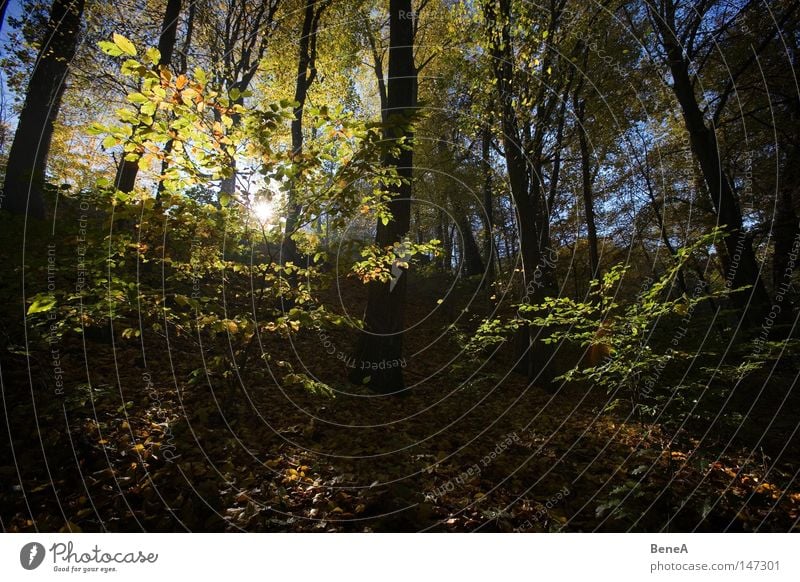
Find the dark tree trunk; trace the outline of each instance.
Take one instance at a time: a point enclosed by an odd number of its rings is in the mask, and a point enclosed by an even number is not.
[[[371,282],[369,286],[364,330],[359,337],[357,357],[350,379],[356,383],[363,384],[380,393],[394,393],[405,389],[403,374],[402,343],[408,274],[402,270],[390,283]],[[387,91],[387,123],[384,133],[386,141],[411,140],[413,134],[406,124],[414,111],[417,79],[413,51],[413,19],[407,17],[412,13],[412,0],[390,0],[390,37]],[[399,153],[387,156],[386,164],[396,168],[403,183],[389,185],[388,189],[392,198],[388,205],[393,219],[385,225],[379,221],[377,225],[376,243],[382,247],[387,247],[404,239],[410,227],[411,187],[413,156],[411,148],[403,148]]]
[[[306,0],[302,31],[299,44],[298,68],[294,98],[296,104],[293,111],[294,117],[291,123],[291,144],[293,157],[299,160],[303,150],[303,117],[305,104],[308,92],[316,77],[317,34],[321,16],[329,4],[330,1]],[[291,262],[296,264],[300,259],[295,241],[291,236],[298,227],[298,222],[302,211],[295,185],[290,188],[287,203],[288,208],[286,224],[286,234],[282,244],[281,263]]]
[[[218,72],[216,81],[229,93],[235,89],[242,93],[247,91],[265,56],[274,29],[275,15],[282,0],[266,0],[253,4],[246,0],[229,0],[221,4],[224,10],[224,23],[214,30],[215,36],[211,43],[212,54],[221,64],[222,70]],[[234,195],[237,178],[236,159],[231,159],[227,168],[230,175],[221,181],[218,195],[227,194]],[[232,115],[233,127],[238,127],[241,121],[241,115]],[[243,98],[239,98],[238,104],[243,104]]]
[[[599,267],[599,253],[593,196],[591,165],[591,160],[587,134],[585,126],[585,114],[586,104],[584,100],[580,100],[579,96],[576,91],[574,98],[574,105],[576,117],[576,126],[578,134],[581,162],[582,192],[587,230],[590,271],[590,280],[599,279],[600,274]]]
[[[437,239],[441,241],[442,251],[439,257],[438,263],[440,271],[449,273],[451,271],[452,259],[452,245],[449,236],[449,226],[447,222],[447,216],[445,212],[440,209],[438,214],[437,231]]]
[[[489,285],[494,281],[496,254],[494,240],[494,224],[493,207],[492,184],[492,168],[490,158],[491,153],[490,151],[492,138],[490,129],[487,126],[482,133],[482,159],[484,176],[483,189],[483,196],[484,244],[484,253],[486,264],[486,284]]]
[[[45,210],[43,190],[48,155],[54,129],[53,125],[59,111],[69,65],[75,54],[81,27],[85,0],[54,0],[44,38],[49,40],[40,49],[36,66],[33,71],[13,142],[9,154],[3,192],[2,207],[15,214],[27,214],[32,217],[41,219],[45,218]]]
[[[510,0],[488,1],[484,6],[486,20],[490,23],[490,48],[498,100],[505,158],[511,195],[516,210],[520,252],[522,261],[523,302],[537,304],[544,295],[550,278],[550,266],[542,262],[542,251],[549,243],[549,210],[547,201],[542,199],[541,170],[541,138],[534,144],[531,127],[527,125],[521,126],[514,108],[514,89],[513,85],[515,57],[511,34],[512,18]],[[543,373],[543,362],[548,359],[548,350],[540,348],[540,353],[533,353],[544,345],[536,341],[531,329],[527,326],[522,326],[514,339],[516,358],[516,371],[532,378]]]
[[[499,0],[496,7],[494,2],[487,3],[485,7],[487,22],[494,23],[502,21],[499,30],[493,30],[490,48],[499,100],[504,153],[512,198],[516,208],[523,268],[523,283],[526,284],[532,277],[539,260],[539,244],[536,224],[536,209],[529,192],[528,161],[522,145],[519,124],[513,106],[513,91],[512,86],[514,57],[511,42],[511,0]]]
[[[479,275],[483,274],[485,269],[479,245],[478,245],[473,232],[468,210],[464,209],[463,211],[457,209],[458,227],[461,235],[462,261],[462,274],[467,277]]]
[[[673,2],[666,2],[664,13],[655,15],[673,81],[672,88],[678,100],[689,136],[691,149],[699,163],[709,195],[720,225],[725,227],[728,233],[724,239],[727,261],[725,268],[727,285],[734,290],[744,287],[750,288],[732,294],[732,301],[748,325],[757,325],[769,301],[759,270],[751,240],[744,229],[741,210],[730,179],[723,169],[715,131],[707,125],[697,100],[689,70],[689,63],[679,42],[675,37],[675,7]]]
[[[225,193],[233,196],[236,190],[237,170],[235,160],[231,161],[229,169],[231,173],[229,177],[223,178],[220,182],[220,193]]]
[[[774,305],[780,305],[780,311],[777,318],[779,324],[791,324],[794,318],[791,296],[786,292],[790,289],[795,266],[791,256],[798,231],[798,218],[794,209],[792,192],[797,188],[797,182],[791,178],[799,174],[797,165],[790,162],[790,168],[778,194],[775,224],[773,228],[774,244],[773,267],[773,293],[775,297]],[[792,156],[789,160],[796,161],[798,156]]]
[[[161,26],[161,34],[158,46],[160,57],[158,67],[167,66],[171,64],[176,42],[177,29],[182,0],[168,0]],[[134,189],[139,169],[138,160],[127,160],[123,159],[118,167],[115,183],[116,188],[123,192],[130,192]]]
[[[666,228],[665,221],[652,186],[652,182],[650,176],[650,170],[649,165],[644,168],[644,177],[647,191],[662,241],[673,260],[677,261],[678,257],[677,250],[670,239],[669,234]],[[688,289],[683,266],[678,270],[677,279],[680,289],[682,293],[688,293]],[[702,278],[702,272],[697,275]],[[647,256],[646,249],[643,247],[646,256]],[[650,262],[649,257],[646,261]]]
[[[185,75],[188,70],[188,52],[191,46],[192,39],[194,28],[194,22],[196,11],[196,2],[192,1],[189,5],[186,28],[186,32],[180,52],[179,59],[178,75]],[[171,139],[165,144],[164,151],[165,156],[162,162],[161,172],[162,176],[165,175],[169,167],[169,155],[175,145]],[[164,191],[164,185],[163,180],[158,183],[156,199],[159,200]]]

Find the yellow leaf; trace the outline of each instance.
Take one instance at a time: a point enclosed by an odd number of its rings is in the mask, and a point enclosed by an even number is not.
[[[117,33],[113,33],[113,41],[116,46],[125,54],[132,56],[136,56],[137,52],[132,42],[125,37]]]

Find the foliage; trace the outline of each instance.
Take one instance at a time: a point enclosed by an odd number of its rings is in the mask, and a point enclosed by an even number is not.
[[[440,252],[440,241],[434,239],[426,243],[413,243],[407,238],[401,242],[397,242],[385,248],[381,248],[376,245],[366,245],[361,250],[361,256],[363,260],[355,263],[352,268],[353,274],[363,282],[377,281],[386,283],[398,277],[400,269],[407,270],[415,256],[436,257]]]
[[[200,68],[190,76],[172,76],[165,67],[158,68],[159,54],[155,48],[145,51],[145,63],[135,60],[137,49],[124,37],[119,35],[100,45],[107,54],[122,58],[121,73],[135,78],[140,90],[127,96],[131,106],[118,111],[119,126],[94,125],[90,133],[104,136],[104,148],[122,146],[125,158],[145,167],[157,162],[164,167],[159,181],[164,187],[156,199],[141,189],[128,194],[115,190],[108,180],[101,180],[93,192],[64,193],[71,205],[98,210],[112,208],[111,218],[84,230],[79,244],[83,277],[79,290],[60,287],[32,297],[27,311],[33,323],[46,334],[84,333],[87,327],[123,325],[122,337],[133,341],[141,336],[143,322],[157,332],[194,336],[208,345],[227,344],[192,374],[193,382],[217,375],[234,386],[257,358],[269,362],[269,353],[258,353],[262,334],[293,335],[308,327],[326,325],[329,315],[310,293],[325,282],[316,262],[324,257],[316,237],[303,228],[324,214],[336,229],[368,204],[386,218],[384,184],[392,179],[391,170],[384,170],[380,163],[386,154],[377,125],[361,123],[339,110],[316,108],[309,113],[320,136],[301,158],[273,148],[273,136],[291,116],[289,103],[283,102],[260,109],[245,109],[238,100],[248,95],[226,95],[215,89]],[[296,232],[284,233],[277,215],[286,212],[278,205],[270,226],[251,213],[262,193],[245,197],[222,192],[218,203],[182,194],[223,179],[241,153],[260,161],[255,170],[266,184],[279,184],[278,191],[267,195],[280,198],[280,191],[292,187],[304,209]],[[302,266],[278,261],[283,236],[294,236],[313,260]],[[289,370],[283,375],[287,385],[298,385],[318,394],[331,395],[324,385]],[[243,122],[234,124],[231,117],[238,116]]]

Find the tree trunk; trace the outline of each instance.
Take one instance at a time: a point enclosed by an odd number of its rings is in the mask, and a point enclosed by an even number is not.
[[[793,206],[792,193],[797,187],[797,182],[791,178],[798,174],[797,165],[791,162],[797,161],[797,156],[787,157],[790,162],[788,174],[781,185],[778,195],[775,224],[773,228],[774,244],[773,267],[773,283],[774,305],[780,305],[780,311],[777,318],[777,323],[789,325],[794,321],[794,309],[791,298],[787,292],[791,287],[792,278],[795,268],[795,263],[790,259],[798,232],[798,218]]]
[[[53,124],[59,112],[69,65],[75,54],[84,10],[84,0],[53,0],[45,38],[49,40],[40,49],[36,65],[32,73],[25,100],[7,162],[2,202],[2,207],[15,214],[27,214],[34,218],[43,219],[45,215],[43,188],[46,178],[46,166],[54,128]]]
[[[194,22],[196,11],[196,2],[190,2],[188,12],[185,37],[184,37],[182,49],[180,49],[178,75],[185,75],[188,70],[188,52],[191,45],[194,27]],[[165,175],[169,167],[169,155],[174,146],[173,140],[171,139],[166,142],[164,149],[164,158],[162,162],[161,175]],[[160,180],[157,187],[156,199],[159,201],[164,191],[164,181]]]
[[[593,198],[591,167],[591,161],[587,134],[585,126],[585,112],[586,104],[584,100],[580,100],[577,91],[574,97],[574,105],[576,117],[576,125],[578,134],[581,162],[582,192],[587,230],[590,268],[590,280],[599,279],[600,274],[599,267],[599,252]]]
[[[449,235],[449,226],[447,220],[447,215],[441,208],[438,213],[437,232],[437,239],[441,241],[442,250],[438,262],[439,270],[446,273],[450,273],[452,269],[452,244]]]
[[[316,44],[319,24],[322,14],[329,4],[329,1],[306,0],[304,17],[299,45],[298,70],[295,89],[294,100],[296,104],[293,112],[294,116],[291,125],[291,137],[292,157],[299,161],[303,148],[303,118],[304,108],[309,88],[316,78],[316,70],[315,66],[317,53]],[[286,233],[282,245],[281,260],[283,264],[290,262],[297,264],[300,259],[295,241],[291,236],[298,227],[298,222],[303,208],[299,203],[295,184],[289,190],[287,205]],[[298,181],[299,175],[294,180]]]
[[[457,213],[458,225],[461,234],[462,262],[462,272],[463,276],[468,277],[480,275],[484,273],[485,268],[479,247],[474,236],[468,210],[455,209]]]
[[[486,267],[486,286],[490,285],[494,280],[496,254],[494,240],[494,224],[493,207],[492,184],[492,168],[490,159],[491,131],[487,126],[482,133],[482,158],[484,177],[483,190],[484,248],[484,252]]]
[[[180,14],[182,0],[168,0],[161,26],[161,34],[158,46],[160,57],[158,67],[171,65],[176,40],[178,22]],[[128,193],[134,189],[139,169],[138,160],[127,160],[123,158],[117,170],[115,185],[118,190]]]
[[[369,386],[374,392],[394,393],[404,390],[402,347],[405,305],[407,289],[407,273],[403,268],[397,277],[388,283],[370,282],[364,329],[359,338],[358,356],[350,378],[353,382]],[[390,0],[390,37],[387,91],[387,124],[383,133],[386,140],[397,142],[403,138],[409,143],[412,138],[412,130],[403,128],[414,111],[417,80],[413,52],[413,19],[408,17],[412,12],[412,0]],[[402,183],[387,186],[391,196],[389,207],[392,218],[385,226],[380,220],[377,225],[376,243],[384,248],[402,240],[410,228],[411,187],[413,156],[411,148],[403,148],[398,153],[387,156],[386,164],[396,168]]]
[[[487,2],[484,7],[486,20],[491,26],[490,48],[498,97],[504,154],[512,200],[516,209],[522,267],[522,281],[524,301],[530,303],[538,302],[539,288],[534,278],[540,262],[540,233],[537,227],[537,202],[531,195],[537,191],[538,184],[531,183],[528,171],[528,164],[531,160],[524,150],[522,142],[530,133],[522,134],[513,104],[514,96],[513,90],[514,58],[511,36],[511,0],[499,0],[495,2]],[[516,370],[529,376],[533,374],[532,339],[529,327],[523,326],[515,338]]]

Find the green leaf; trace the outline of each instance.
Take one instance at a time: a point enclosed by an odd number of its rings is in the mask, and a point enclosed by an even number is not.
[[[142,94],[143,93],[135,92],[127,96],[128,101],[137,104],[142,104],[148,101],[147,97]]]
[[[222,192],[219,197],[219,201],[222,207],[228,206],[231,201],[232,198],[230,194],[226,193]]]
[[[121,73],[128,76],[141,75],[143,74],[145,69],[141,63],[134,59],[126,59],[121,67]]]
[[[98,45],[102,51],[110,56],[115,57],[121,56],[123,53],[121,49],[117,45],[112,42],[108,41],[99,41]]]
[[[105,149],[108,149],[113,147],[117,145],[117,140],[114,136],[110,135],[105,137],[102,143],[102,147]]]
[[[92,123],[86,130],[86,134],[94,136],[103,135],[107,133],[107,129],[103,125],[96,123]]]
[[[116,46],[125,54],[131,56],[136,56],[137,52],[132,42],[125,37],[117,33],[113,33],[113,41]]]
[[[158,65],[161,59],[161,54],[159,50],[155,47],[151,47],[146,50],[145,55],[147,59],[152,65]]]
[[[37,295],[29,307],[27,313],[29,315],[48,311],[52,309],[56,306],[56,299],[50,295]]]

